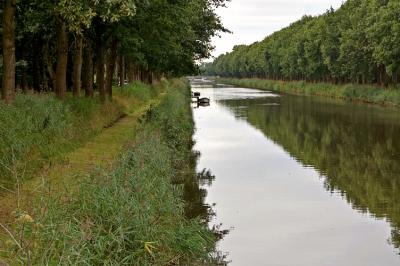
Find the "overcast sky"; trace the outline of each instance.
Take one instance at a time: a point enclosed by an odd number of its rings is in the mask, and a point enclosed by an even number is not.
[[[232,0],[227,3],[227,7],[218,9],[217,12],[221,18],[224,26],[233,32],[233,34],[222,34],[222,38],[213,38],[213,44],[216,48],[212,56],[217,56],[223,53],[231,51],[234,45],[243,44],[250,44],[256,41],[260,41],[272,33],[287,26],[291,23],[299,19],[304,15],[318,15],[323,13],[331,7],[336,9],[341,6],[343,0]]]

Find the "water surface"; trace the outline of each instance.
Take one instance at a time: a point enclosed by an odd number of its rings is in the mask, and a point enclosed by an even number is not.
[[[400,265],[399,249],[400,245],[400,111],[380,107],[347,103],[312,97],[280,95],[264,91],[218,85],[198,80],[192,83],[193,91],[200,91],[203,96],[211,98],[211,106],[193,109],[197,131],[195,135],[196,147],[201,153],[198,169],[208,168],[216,177],[212,185],[207,186],[207,204],[214,204],[216,215],[210,223],[214,225],[222,223],[224,228],[232,229],[219,244],[218,249],[227,253],[232,265],[339,266],[383,266]]]

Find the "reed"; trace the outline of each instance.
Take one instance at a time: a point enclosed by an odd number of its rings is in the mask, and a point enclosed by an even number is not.
[[[78,190],[55,194],[47,193],[42,196],[34,214],[17,213],[16,223],[10,232],[15,234],[15,239],[22,239],[21,243],[8,240],[7,257],[15,264],[29,262],[34,265],[185,265],[204,265],[212,262],[210,255],[215,247],[215,236],[200,219],[187,219],[184,214],[183,187],[173,180],[180,180],[187,170],[188,162],[192,155],[192,136],[194,128],[190,106],[190,93],[187,84],[181,81],[166,83],[166,94],[159,105],[151,107],[142,120],[138,130],[132,137],[132,142],[119,157],[113,169],[97,169],[81,180]]]

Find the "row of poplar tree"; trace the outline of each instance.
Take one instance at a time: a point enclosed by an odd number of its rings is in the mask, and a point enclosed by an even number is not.
[[[262,41],[248,46],[244,45],[236,46],[232,52],[219,56],[207,70],[209,74],[236,77],[253,77],[273,79],[319,81],[338,83],[376,83],[381,85],[398,84],[400,71],[400,0],[348,0],[337,10],[329,9],[325,14],[315,17],[306,16],[288,27],[269,36]]]
[[[12,102],[17,90],[54,91],[60,99],[65,99],[70,89],[76,97],[84,91],[87,96],[93,96],[95,88],[103,101],[112,95],[112,79],[118,75],[120,85],[126,81],[140,80],[149,83],[163,76],[177,76],[196,72],[196,61],[201,58],[208,57],[211,49],[210,39],[220,31],[225,31],[214,11],[218,7],[224,5],[224,0],[3,0],[2,21],[3,57],[2,74],[2,98],[7,102]]]

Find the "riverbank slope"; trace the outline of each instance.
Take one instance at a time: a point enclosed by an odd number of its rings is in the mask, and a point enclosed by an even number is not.
[[[278,81],[254,78],[250,79],[226,78],[217,78],[216,81],[222,83],[238,86],[274,91],[283,93],[294,94],[321,96],[338,99],[342,99],[360,102],[393,106],[400,106],[400,89],[384,89],[384,88],[367,85],[346,84],[342,85],[338,85],[327,83],[309,83],[302,81]]]
[[[214,247],[214,235],[198,219],[190,220],[185,218],[182,185],[172,185],[189,173],[194,172],[194,166],[187,162],[193,159],[192,146],[192,136],[194,128],[190,108],[190,91],[187,83],[179,81],[165,83],[165,93],[160,104],[154,102],[140,118],[134,121],[140,121],[134,132],[131,127],[122,126],[128,131],[121,130],[127,138],[120,155],[110,164],[110,158],[103,158],[109,163],[93,165],[90,171],[83,171],[75,176],[72,188],[68,180],[57,182],[57,190],[45,183],[36,193],[33,206],[29,212],[23,209],[14,210],[15,220],[6,226],[8,237],[1,248],[3,260],[11,264],[30,263],[35,265],[52,264],[94,264],[144,265],[193,264],[209,261],[209,255]],[[103,153],[108,151],[108,144],[120,141],[121,135],[110,133],[109,142],[100,141],[98,146],[102,146]]]

